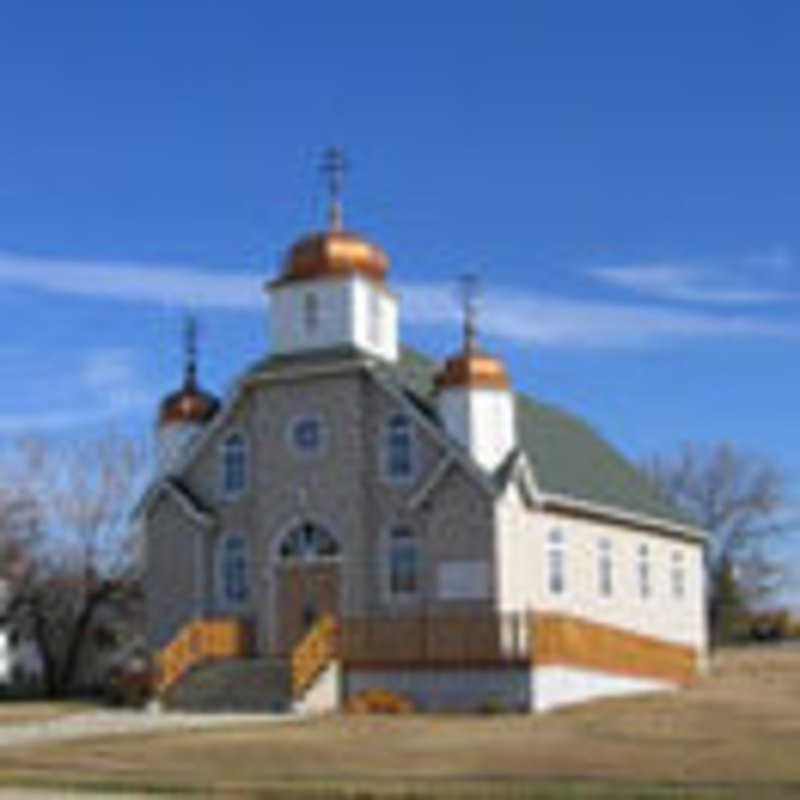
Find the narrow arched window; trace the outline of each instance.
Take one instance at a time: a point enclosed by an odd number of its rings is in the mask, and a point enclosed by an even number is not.
[[[389,419],[387,435],[387,473],[390,478],[402,480],[410,477],[413,469],[412,456],[412,439],[411,422],[405,414],[395,414]]]
[[[240,433],[234,433],[225,440],[223,447],[223,462],[222,466],[223,476],[223,489],[226,494],[236,494],[244,490],[246,481],[246,457],[244,436]]]
[[[380,345],[381,341],[382,317],[381,298],[377,291],[373,289],[368,296],[368,338],[371,343],[376,346]]]
[[[652,590],[650,575],[650,571],[649,550],[648,545],[643,543],[638,547],[638,562],[637,566],[639,590],[639,594],[642,599],[646,599],[650,597]]]
[[[548,585],[549,589],[552,594],[564,594],[566,587],[566,568],[565,539],[563,531],[559,529],[554,529],[549,533],[548,540],[547,554],[548,574]]]
[[[389,555],[389,588],[392,596],[409,596],[417,593],[419,586],[419,554],[417,541],[413,530],[407,526],[394,526],[390,532]]]
[[[304,295],[303,305],[304,317],[304,328],[307,334],[313,334],[317,330],[319,323],[319,300],[317,295],[313,292],[309,292]]]
[[[223,539],[221,549],[221,573],[223,596],[225,601],[231,603],[238,603],[246,600],[248,591],[247,575],[246,543],[241,536],[228,536]]]
[[[600,595],[606,597],[611,597],[613,590],[612,544],[609,538],[603,538],[598,541],[598,560],[597,564],[598,578],[598,590]]]
[[[681,600],[685,595],[685,575],[684,554],[679,549],[672,552],[671,561],[671,574],[672,594],[674,599]]]

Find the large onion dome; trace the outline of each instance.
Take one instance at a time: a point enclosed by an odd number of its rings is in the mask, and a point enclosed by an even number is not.
[[[296,242],[288,251],[278,283],[350,275],[358,273],[374,281],[384,282],[388,270],[389,262],[388,257],[382,248],[358,234],[334,229],[309,235]]]

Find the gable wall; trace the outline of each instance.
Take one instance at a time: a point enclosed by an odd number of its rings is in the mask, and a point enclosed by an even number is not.
[[[363,372],[349,371],[332,374],[266,381],[248,389],[228,422],[212,435],[182,479],[187,485],[220,518],[219,532],[206,537],[206,574],[215,577],[214,550],[220,534],[228,532],[246,536],[249,550],[249,600],[236,609],[219,609],[251,616],[258,622],[259,650],[268,651],[277,648],[275,616],[277,590],[270,566],[277,557],[277,542],[299,518],[309,518],[326,525],[339,540],[343,551],[341,613],[349,615],[404,613],[426,609],[437,603],[436,579],[439,561],[458,559],[491,560],[492,500],[478,490],[473,481],[454,468],[442,479],[426,509],[409,510],[409,501],[430,477],[445,453],[441,445],[424,425],[414,424],[415,479],[407,484],[392,484],[384,478],[386,424],[393,411],[408,411],[406,404],[386,391]],[[388,531],[392,523],[410,524],[421,546],[422,584],[418,595],[411,603],[392,601],[388,595]],[[220,490],[220,444],[234,430],[241,430],[247,439],[248,483],[245,493],[234,499],[225,499]],[[290,420],[306,413],[322,418],[324,442],[322,454],[311,457],[297,454],[286,441]],[[454,613],[464,604],[450,602],[443,608]],[[219,600],[219,592],[208,585],[209,594]]]
[[[203,567],[199,561],[203,555],[208,534],[188,517],[174,499],[163,493],[149,511],[146,527],[146,559],[145,582],[146,610],[146,639],[151,647],[160,648],[167,644],[185,623],[194,617],[202,607],[203,598],[198,583]]]

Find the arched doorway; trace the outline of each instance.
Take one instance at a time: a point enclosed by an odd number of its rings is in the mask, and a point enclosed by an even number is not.
[[[279,543],[277,557],[277,611],[280,651],[286,654],[297,644],[320,617],[326,614],[338,616],[340,595],[340,546],[338,541],[326,527],[312,520],[304,520],[290,528]]]

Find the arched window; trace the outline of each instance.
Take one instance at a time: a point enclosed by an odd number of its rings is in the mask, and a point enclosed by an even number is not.
[[[601,596],[608,597],[612,596],[613,586],[612,545],[610,538],[603,538],[598,541],[598,560],[597,564],[598,572],[598,591]]]
[[[334,557],[340,554],[339,543],[327,529],[311,521],[304,521],[290,530],[280,544],[279,553],[281,559],[312,560],[319,558]]]
[[[245,600],[248,594],[247,575],[246,542],[241,536],[227,536],[222,540],[220,556],[221,560],[220,568],[223,597],[226,602],[233,603],[239,603]]]
[[[304,295],[304,329],[307,334],[312,334],[317,330],[319,323],[319,300],[317,295],[313,292],[309,292]]]
[[[223,489],[226,494],[236,494],[244,490],[246,479],[246,457],[244,436],[240,433],[234,433],[225,440],[223,447]]]
[[[407,415],[398,413],[391,416],[388,423],[386,456],[387,460],[386,471],[390,479],[402,480],[410,478],[413,470],[412,453],[412,436],[411,423]]]
[[[407,526],[394,526],[390,532],[389,555],[389,588],[391,596],[408,596],[416,594],[419,588],[419,556],[417,540],[413,530]]]
[[[380,345],[381,341],[382,317],[381,298],[376,289],[372,289],[368,297],[368,338],[371,343],[376,346]]]
[[[549,533],[548,540],[547,556],[548,572],[548,583],[549,589],[552,594],[563,594],[566,588],[566,570],[565,539],[563,531],[559,529],[554,529]]]
[[[672,594],[674,599],[682,600],[685,595],[685,575],[684,556],[683,552],[679,550],[674,550],[671,557],[672,562],[671,569]]]

